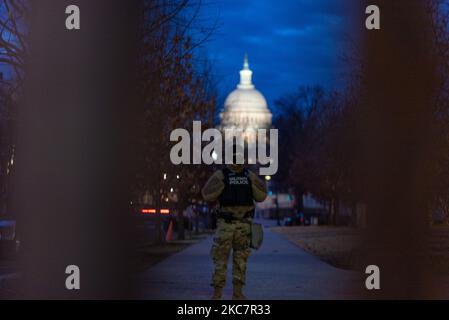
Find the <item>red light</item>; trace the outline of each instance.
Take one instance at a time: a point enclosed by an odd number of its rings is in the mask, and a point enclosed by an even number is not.
[[[160,212],[162,214],[169,214],[170,212],[170,210],[168,209],[161,209]]]
[[[143,214],[154,214],[156,213],[156,209],[142,209],[141,212]]]

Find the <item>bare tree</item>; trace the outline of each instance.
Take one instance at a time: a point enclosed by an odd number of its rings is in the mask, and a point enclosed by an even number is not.
[[[310,193],[317,199],[326,204],[329,209],[329,223],[338,224],[339,210],[340,206],[354,206],[359,196],[356,191],[354,165],[353,166],[356,146],[353,137],[353,131],[355,123],[353,101],[349,98],[353,92],[332,93],[326,92],[319,86],[314,87],[300,87],[296,92],[289,94],[277,101],[276,105],[279,110],[279,115],[275,120],[275,126],[280,130],[280,147],[281,161],[279,173],[276,177],[278,184],[294,188],[299,210],[303,211],[302,198],[305,193]]]
[[[201,179],[205,178],[206,171],[200,166],[179,167],[172,165],[169,158],[171,143],[169,139],[171,130],[178,128],[192,129],[193,120],[201,120],[206,127],[211,127],[215,106],[215,94],[212,82],[210,69],[195,64],[194,49],[207,40],[214,27],[204,29],[200,35],[191,35],[197,31],[194,22],[198,15],[202,1],[147,1],[143,13],[142,30],[142,49],[139,63],[141,67],[141,110],[140,159],[136,182],[136,197],[150,193],[153,205],[158,207],[169,206],[176,209],[178,215],[179,237],[183,237],[182,221],[184,208],[198,196]],[[189,10],[188,16],[182,14]]]
[[[28,53],[28,43],[27,38],[28,34],[27,21],[27,14],[30,3],[26,0],[2,0],[0,6],[0,63],[6,66],[6,71],[11,73],[13,81],[5,84],[10,85],[15,92],[22,85],[24,73],[24,68]]]
[[[28,10],[28,1],[24,0],[2,0],[0,3],[0,104],[0,190],[1,194],[0,199],[0,214],[8,214],[7,206],[9,191],[9,182],[14,166],[14,142],[13,129],[15,125],[15,118],[17,101],[20,97],[20,91],[23,85],[24,69],[27,57],[27,33],[26,18]]]

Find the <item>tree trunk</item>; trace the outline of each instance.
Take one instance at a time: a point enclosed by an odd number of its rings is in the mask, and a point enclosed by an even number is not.
[[[155,203],[157,212],[156,227],[156,242],[157,244],[161,244],[164,243],[165,240],[163,236],[163,228],[161,215],[159,211],[161,207],[161,196],[159,192],[158,192],[155,198],[156,199]],[[160,189],[161,188],[157,189],[160,190]]]
[[[301,189],[296,189],[295,200],[296,198],[297,211],[302,212],[304,212],[304,203],[303,199],[304,191]]]
[[[353,227],[357,227],[357,203],[356,201],[352,201],[351,212],[351,226]]]
[[[185,239],[185,235],[184,218],[183,211],[181,208],[181,206],[178,207],[178,212],[177,214],[178,218],[177,239],[179,240],[183,240]]]
[[[330,224],[335,226],[338,224],[339,208],[339,201],[338,197],[336,197],[331,200],[330,212],[331,210],[330,220]]]

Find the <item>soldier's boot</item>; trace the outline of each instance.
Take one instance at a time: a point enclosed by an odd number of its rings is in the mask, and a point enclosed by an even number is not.
[[[221,300],[222,298],[223,292],[223,288],[219,287],[214,287],[214,293],[212,297],[212,300]]]
[[[243,286],[239,284],[235,284],[233,287],[233,294],[232,299],[235,300],[246,300],[246,296],[243,293]]]

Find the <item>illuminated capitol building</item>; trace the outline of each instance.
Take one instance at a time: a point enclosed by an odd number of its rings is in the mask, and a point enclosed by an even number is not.
[[[226,99],[224,105],[224,109],[220,116],[220,129],[242,130],[245,139],[249,141],[255,141],[257,134],[257,129],[268,129],[271,127],[272,115],[268,107],[267,102],[263,95],[256,89],[252,82],[252,76],[253,72],[249,69],[249,65],[247,56],[245,56],[243,68],[240,72],[240,82],[235,90],[230,93]]]

